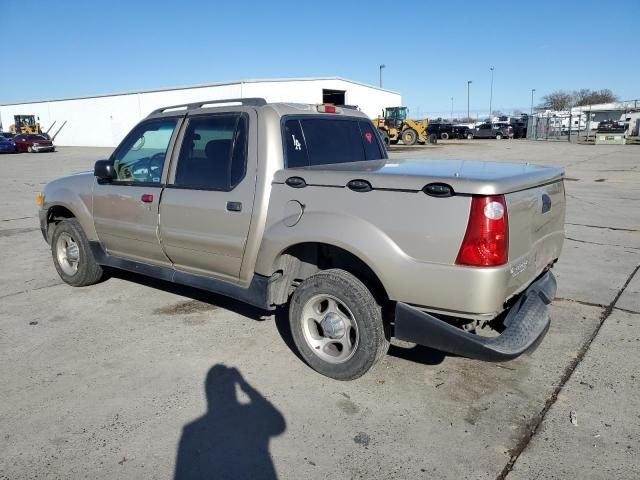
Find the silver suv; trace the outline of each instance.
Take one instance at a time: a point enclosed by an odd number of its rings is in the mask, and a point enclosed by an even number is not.
[[[557,288],[550,269],[559,257],[563,241],[565,202],[562,170],[521,164],[443,160],[390,160],[372,121],[358,111],[326,105],[267,104],[262,98],[205,102],[157,109],[132,130],[108,159],[96,162],[94,170],[51,181],[39,197],[42,234],[51,247],[54,265],[63,281],[78,288],[100,282],[106,265],[230,296],[267,310],[288,307],[292,335],[303,359],[319,373],[341,380],[354,379],[365,373],[386,353],[391,336],[474,358],[494,361],[511,359],[534,347],[546,332],[550,323],[548,308]]]

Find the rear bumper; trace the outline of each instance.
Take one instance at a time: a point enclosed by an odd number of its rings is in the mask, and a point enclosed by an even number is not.
[[[396,308],[394,337],[462,356],[488,361],[502,361],[509,360],[537,347],[548,330],[550,323],[549,310],[548,306],[555,296],[557,285],[555,278],[549,270],[540,277],[523,292],[518,300],[511,308],[504,320],[505,330],[497,337],[484,337],[464,331],[445,322],[429,314],[403,303],[398,303]]]

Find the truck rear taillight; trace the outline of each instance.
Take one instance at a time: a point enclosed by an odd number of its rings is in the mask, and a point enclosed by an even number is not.
[[[334,105],[330,104],[320,104],[322,105],[317,105],[317,111],[323,113],[342,113],[342,110]]]
[[[461,265],[483,267],[504,265],[508,260],[508,220],[507,209],[504,194],[495,196],[477,197],[472,198],[469,221],[465,235],[455,264]]]

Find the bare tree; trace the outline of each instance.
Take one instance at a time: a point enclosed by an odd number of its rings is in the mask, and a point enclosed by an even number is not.
[[[575,106],[582,106],[614,102],[618,100],[618,97],[609,89],[602,89],[598,91],[587,89],[582,89],[574,92],[575,102]]]
[[[617,101],[618,97],[609,89],[594,90],[586,89],[582,89],[571,92],[560,90],[556,91],[542,97],[542,100],[538,108],[542,109],[559,110],[567,110],[574,106],[583,106],[604,103],[609,103]]]
[[[541,102],[538,108],[542,109],[557,110],[568,110],[572,106],[574,102],[574,98],[572,94],[566,91],[562,90],[558,90],[542,97]]]

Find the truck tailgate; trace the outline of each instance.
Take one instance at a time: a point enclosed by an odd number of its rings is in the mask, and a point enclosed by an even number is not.
[[[509,259],[511,279],[508,291],[510,295],[517,293],[525,287],[541,273],[545,267],[558,258],[564,241],[565,197],[563,180],[507,194],[506,198],[509,224]]]

